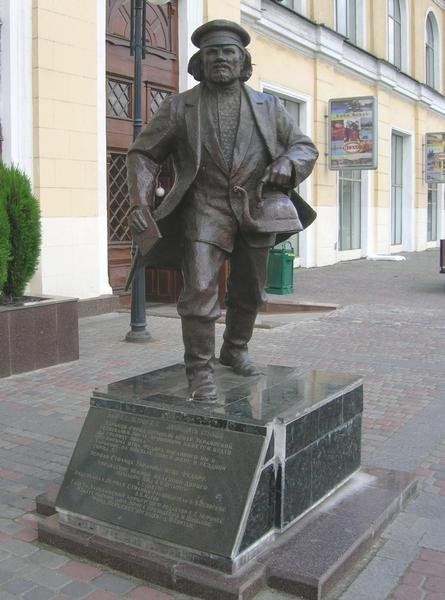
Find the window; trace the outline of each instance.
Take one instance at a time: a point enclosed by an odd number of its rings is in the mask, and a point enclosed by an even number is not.
[[[438,64],[439,57],[438,38],[438,29],[436,20],[432,12],[430,12],[427,17],[426,21],[425,44],[425,80],[426,84],[432,87],[438,87],[438,82],[439,67]]]
[[[285,108],[290,115],[294,118],[296,122],[300,125],[301,114],[300,107],[300,103],[293,100],[291,100],[282,97],[280,98],[283,103]],[[300,256],[300,249],[299,238],[298,234],[295,238],[294,246],[295,256],[298,257]]]
[[[388,20],[389,36],[389,59],[397,68],[402,69],[402,16],[400,0],[389,0]]]
[[[358,40],[358,21],[357,0],[336,0],[336,30],[347,38],[352,42],[356,44]]]
[[[294,119],[299,126],[301,125],[301,103],[297,101],[284,96],[277,92],[265,88],[264,91],[275,96],[279,98],[286,110]],[[299,235],[297,234],[292,240],[296,257],[300,257],[300,250]]]
[[[362,176],[361,171],[348,169],[339,171],[339,251],[361,249],[361,230]]]
[[[276,2],[296,12],[301,14],[305,14],[305,4],[306,4],[305,0],[276,0]]]
[[[116,118],[129,119],[132,117],[132,106],[131,83],[122,80],[107,78],[107,116]]]
[[[403,136],[393,132],[391,146],[391,199],[391,245],[402,245],[402,230],[403,216],[402,212],[403,206]]]
[[[438,222],[437,218],[438,214],[438,185],[435,183],[430,183],[428,187],[427,214],[427,241],[437,241],[438,237]]]

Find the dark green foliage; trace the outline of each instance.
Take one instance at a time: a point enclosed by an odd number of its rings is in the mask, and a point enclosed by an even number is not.
[[[40,241],[40,215],[38,203],[32,194],[29,181],[25,174],[14,167],[8,167],[0,164],[0,204],[5,206],[9,230],[9,256],[6,276],[1,289],[2,293],[6,298],[19,297],[23,295],[26,285],[36,269],[39,255]]]
[[[10,236],[9,234],[10,230],[8,217],[6,209],[6,203],[2,193],[0,191],[0,289],[1,291],[6,280],[10,247]],[[0,170],[0,189],[3,185],[3,174]]]

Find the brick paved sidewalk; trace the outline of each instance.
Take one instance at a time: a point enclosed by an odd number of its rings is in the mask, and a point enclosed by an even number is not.
[[[365,376],[365,406],[363,436],[363,464],[416,471],[420,482],[420,492],[390,526],[356,570],[343,583],[344,590],[335,597],[345,600],[445,599],[445,443],[444,439],[445,395],[445,275],[438,275],[438,251],[408,254],[406,262],[388,263],[361,261],[322,268],[296,271],[296,297],[306,301],[339,303],[339,310],[268,330],[257,329],[251,347],[256,361],[295,365],[304,370],[315,368],[343,371]],[[128,327],[128,314],[109,314],[80,320],[81,360],[0,380],[0,600],[23,598],[30,600],[85,598],[92,600],[112,600],[119,597],[137,600],[184,600],[188,597],[162,589],[36,543],[34,497],[62,478],[88,408],[90,391],[96,386],[183,360],[179,320],[152,317],[148,325],[156,341],[143,347],[122,342]],[[289,596],[267,590],[258,596],[258,600],[283,600]],[[224,326],[217,325],[219,340]]]

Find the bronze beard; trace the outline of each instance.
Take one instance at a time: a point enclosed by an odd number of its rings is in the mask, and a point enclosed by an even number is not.
[[[189,62],[188,67],[188,73],[192,75],[194,79],[200,82],[204,80],[204,73],[201,50],[192,56]],[[240,81],[245,82],[251,77],[253,69],[252,64],[252,59],[250,54],[248,50],[239,48],[244,57],[243,63],[241,69]]]

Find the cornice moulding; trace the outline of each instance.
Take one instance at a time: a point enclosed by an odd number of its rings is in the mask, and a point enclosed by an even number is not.
[[[367,81],[381,86],[404,98],[421,103],[427,108],[445,116],[445,96],[398,70],[391,64],[374,56],[350,43],[342,36],[323,25],[317,24],[276,4],[270,0],[241,0],[242,20],[259,34],[287,47],[296,50],[303,55],[322,59],[338,65],[344,71]],[[445,8],[445,0],[434,0],[441,8]]]

